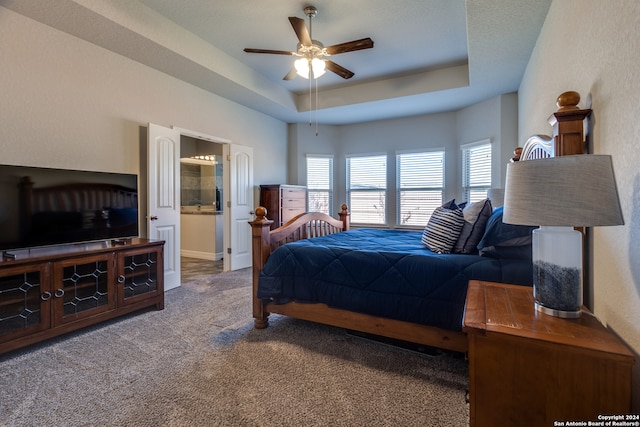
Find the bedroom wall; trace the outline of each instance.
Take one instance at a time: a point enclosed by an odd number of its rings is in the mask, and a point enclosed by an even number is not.
[[[518,97],[516,92],[495,97],[463,109],[457,113],[457,141],[461,145],[489,139],[492,144],[492,187],[497,188],[504,188],[504,179],[508,162],[512,158],[515,147],[523,144],[517,140],[517,107]],[[460,160],[458,160],[458,186],[460,186]]]
[[[334,212],[338,212],[340,205],[346,201],[346,171],[345,156],[352,154],[375,154],[388,153],[387,174],[391,177],[395,176],[395,155],[396,151],[430,148],[445,148],[447,152],[446,179],[447,183],[456,181],[455,163],[456,145],[456,116],[454,112],[438,114],[369,122],[351,125],[333,126],[321,126],[317,138],[315,134],[315,125],[311,129],[308,124],[290,125],[295,136],[290,142],[289,153],[296,153],[291,159],[292,168],[297,167],[297,173],[290,177],[297,180],[294,184],[306,185],[306,169],[305,159],[307,154],[321,154],[334,152]],[[395,224],[395,202],[391,196],[388,201],[388,224]],[[456,196],[452,191],[451,198]]]
[[[640,3],[635,0],[617,0],[614,8],[610,3],[597,0],[563,0],[553,2],[521,83],[519,94],[519,139],[524,140],[527,136],[537,133],[550,134],[551,130],[545,119],[556,109],[555,100],[560,93],[569,90],[576,90],[582,95],[581,108],[593,108],[591,144],[593,153],[612,155],[620,199],[625,222],[624,226],[600,227],[593,229],[593,309],[596,316],[626,342],[636,354],[636,364],[633,372],[633,410],[640,413],[640,290],[640,160],[640,153],[637,148],[640,141],[640,104],[638,97],[640,90],[640,40],[637,36],[637,30],[640,26]]]
[[[254,147],[254,182],[281,181],[286,180],[286,165],[281,161],[286,155],[287,127],[285,123],[237,104],[72,36],[26,18],[7,9],[0,7],[0,111],[0,162],[8,164],[71,168],[115,172],[140,173],[141,160],[146,154],[141,152],[148,122],[166,126],[172,125],[228,139],[234,143]]]
[[[395,152],[441,147],[446,149],[446,199],[455,198],[461,201],[461,154],[459,145],[486,139],[491,139],[494,148],[493,165],[493,177],[494,187],[503,188],[506,166],[517,144],[517,93],[513,93],[495,97],[455,112],[419,116],[338,126],[320,126],[319,135],[315,137],[315,125],[311,128],[306,124],[289,124],[289,172],[288,183],[306,185],[305,155],[310,154],[334,154],[334,212],[339,211],[339,207],[346,199],[346,179],[345,156],[351,154],[388,153],[388,176],[395,176]],[[389,199],[389,224],[395,223],[395,200]]]

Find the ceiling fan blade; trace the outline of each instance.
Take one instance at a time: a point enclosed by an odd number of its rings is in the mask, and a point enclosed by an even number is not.
[[[312,42],[304,20],[300,18],[294,17],[288,17],[289,20],[295,32],[300,43],[304,46],[311,46]]]
[[[261,49],[245,48],[244,51],[250,53],[272,54],[287,55],[294,55],[294,53],[290,51],[276,50]]]
[[[294,79],[297,75],[297,72],[295,68],[296,67],[292,67],[290,71],[284,76],[283,80],[290,80]]]
[[[339,65],[332,61],[328,60],[325,59],[326,69],[336,74],[345,79],[348,79],[354,76],[354,73],[347,69]]]
[[[365,38],[361,39],[325,47],[325,49],[328,55],[334,55],[353,51],[366,49],[373,48],[374,44],[373,40],[370,38]]]

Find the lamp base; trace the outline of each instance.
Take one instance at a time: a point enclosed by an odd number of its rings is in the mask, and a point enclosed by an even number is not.
[[[548,315],[557,317],[562,318],[577,318],[581,317],[581,310],[573,311],[560,310],[546,307],[542,305],[536,301],[535,306],[536,310],[540,312]]]
[[[582,234],[570,227],[546,226],[532,231],[533,271],[533,294],[536,305],[536,310],[545,314],[565,318],[579,318],[582,304]]]

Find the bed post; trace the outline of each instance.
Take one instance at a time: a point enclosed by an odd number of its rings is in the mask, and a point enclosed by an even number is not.
[[[252,226],[252,251],[253,255],[252,259],[253,287],[252,293],[254,325],[256,329],[265,329],[268,325],[268,319],[269,313],[265,311],[264,306],[261,299],[257,298],[257,293],[259,274],[271,251],[270,240],[270,227],[273,221],[266,218],[267,212],[266,208],[262,207],[258,207],[255,211],[255,220],[248,223]]]
[[[350,229],[350,214],[348,210],[348,206],[346,204],[342,204],[341,207],[341,212],[339,213],[339,217],[340,219],[343,223],[343,231],[346,231]]]
[[[556,103],[558,110],[549,117],[548,122],[553,127],[554,157],[561,156],[583,154],[587,153],[584,126],[584,120],[591,114],[591,109],[579,109],[580,96],[578,92],[572,91],[568,91],[559,95]]]

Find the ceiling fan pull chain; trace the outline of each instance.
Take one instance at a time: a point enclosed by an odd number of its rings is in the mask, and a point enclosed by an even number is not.
[[[313,79],[315,80],[315,112],[316,130],[315,134],[317,137],[319,133],[318,130],[318,84],[317,79]]]
[[[309,122],[310,128],[312,125],[312,98],[311,100],[312,92],[312,82],[311,75],[312,71],[310,66],[309,71],[309,118]]]

